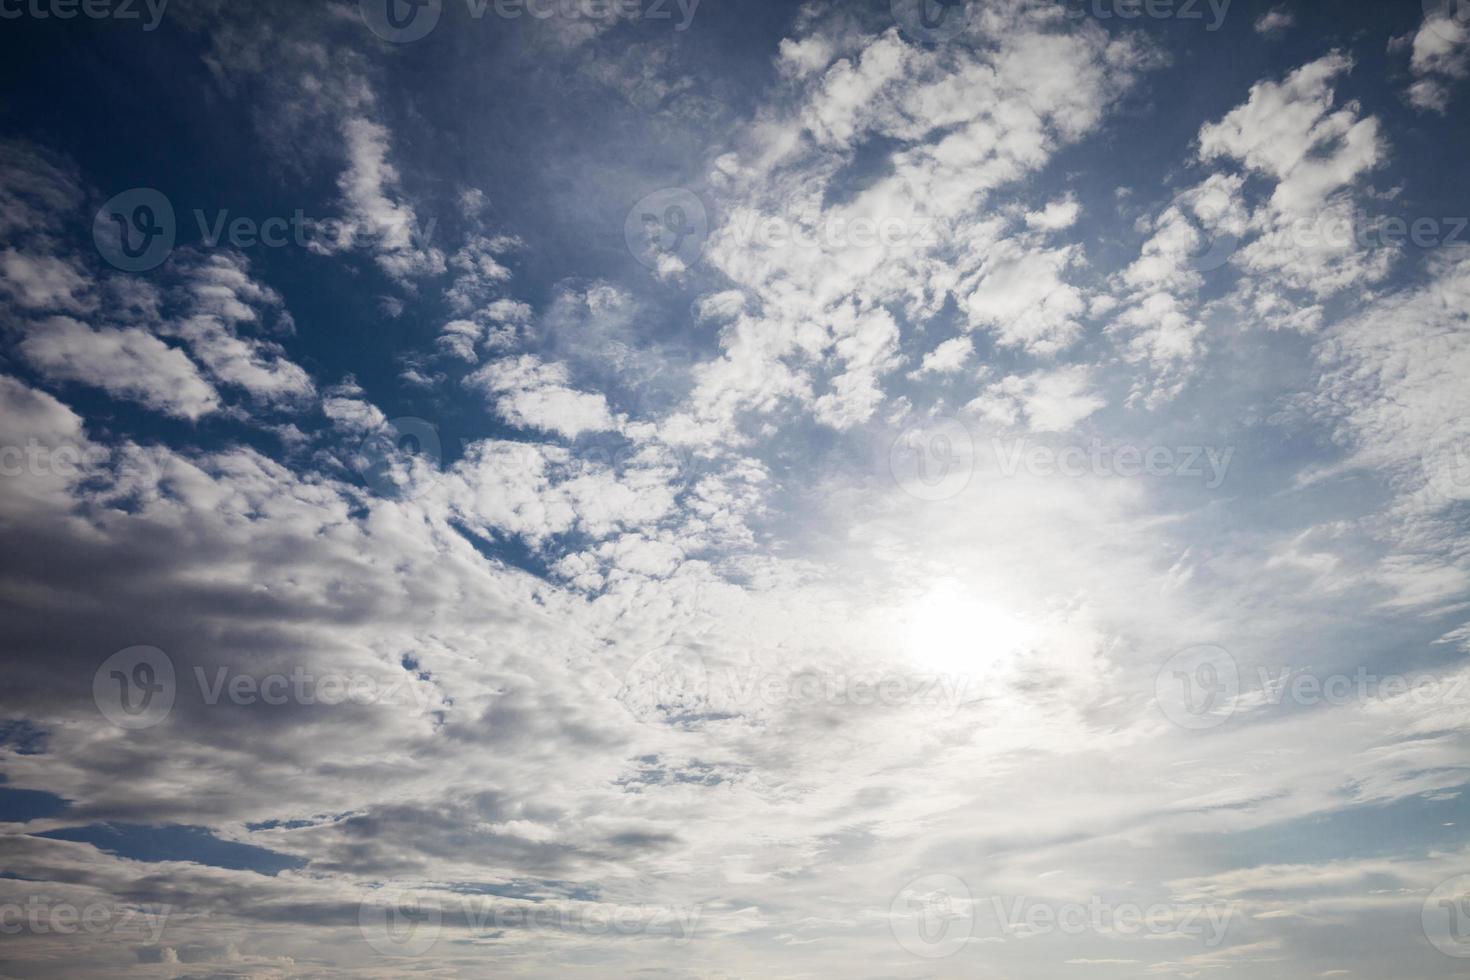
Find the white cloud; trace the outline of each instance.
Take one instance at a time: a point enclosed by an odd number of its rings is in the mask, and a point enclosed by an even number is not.
[[[217,394],[186,355],[139,328],[91,327],[72,318],[57,316],[32,325],[18,347],[21,354],[37,370],[54,379],[79,382],[103,389],[115,397],[135,401],[165,414],[192,420],[216,411],[220,404]]]
[[[497,413],[512,425],[554,432],[569,438],[576,438],[580,433],[606,431],[618,428],[619,424],[610,413],[603,394],[578,391],[570,387],[568,370],[562,364],[546,364],[532,354],[492,361],[466,379],[466,384],[489,395]]]

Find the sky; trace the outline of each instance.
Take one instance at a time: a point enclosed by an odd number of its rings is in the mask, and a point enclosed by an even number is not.
[[[1470,975],[1470,478],[1470,5],[1458,0],[1309,4],[1302,0],[816,0],[0,0],[0,978],[479,978],[484,977],[1412,980]]]

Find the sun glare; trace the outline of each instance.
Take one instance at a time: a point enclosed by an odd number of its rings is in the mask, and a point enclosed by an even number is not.
[[[901,618],[904,651],[916,664],[931,670],[972,673],[979,672],[1022,647],[1034,636],[1034,627],[991,600],[972,593],[953,582],[946,582],[932,589],[907,607]]]

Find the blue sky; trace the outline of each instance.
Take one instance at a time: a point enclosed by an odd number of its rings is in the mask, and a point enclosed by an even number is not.
[[[0,977],[427,977],[431,976],[1441,978],[1469,970],[1470,554],[1463,542],[1470,481],[1470,210],[1459,165],[1470,153],[1470,19],[1459,2],[1333,4],[1103,0],[806,4],[600,0],[264,3],[0,1],[0,540],[7,688],[0,713]]]

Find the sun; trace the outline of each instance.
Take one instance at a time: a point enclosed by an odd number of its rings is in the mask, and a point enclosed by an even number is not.
[[[965,589],[958,582],[946,581],[935,586],[904,608],[900,616],[901,646],[908,657],[917,665],[925,669],[956,673],[979,673],[1024,647],[1035,635],[1035,627],[992,600]]]

